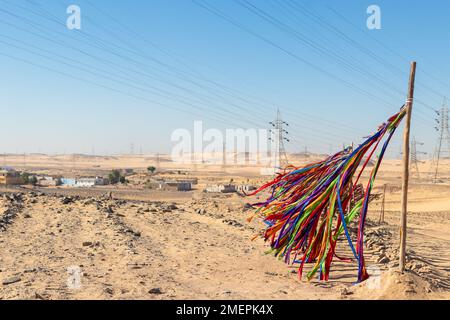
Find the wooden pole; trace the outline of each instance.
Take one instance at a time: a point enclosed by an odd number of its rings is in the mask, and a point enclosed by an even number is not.
[[[416,66],[416,62],[412,62],[411,65],[408,92],[408,96],[406,104],[406,120],[403,139],[403,170],[402,187],[401,210],[400,242],[399,259],[399,268],[401,273],[405,271],[406,251],[407,213],[408,187],[409,179],[410,144],[410,133],[411,119],[414,95],[414,89]]]
[[[380,215],[379,224],[384,223],[385,209],[385,197],[387,185],[385,184],[384,183],[383,194],[381,206]]]

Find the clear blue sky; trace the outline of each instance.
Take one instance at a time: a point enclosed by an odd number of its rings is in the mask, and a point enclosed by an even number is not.
[[[0,0],[0,80],[1,92],[0,109],[2,117],[0,152],[88,153],[105,154],[129,152],[133,142],[135,152],[171,152],[170,134],[177,128],[192,129],[194,120],[203,120],[207,128],[266,127],[275,116],[277,106],[292,129],[288,151],[303,151],[306,145],[309,150],[323,152],[339,149],[342,143],[359,142],[405,102],[409,61],[417,60],[418,64],[415,112],[413,122],[413,136],[426,143],[423,151],[432,152],[437,138],[434,128],[434,109],[439,109],[444,95],[450,96],[449,34],[450,26],[450,2],[445,0],[423,1],[362,1],[238,0],[199,0],[231,17],[241,28],[221,18],[190,0],[109,1],[103,0]],[[71,3],[81,7],[81,32],[65,28],[66,9]],[[381,30],[370,30],[366,28],[367,6],[375,4],[381,8]],[[398,156],[400,131],[390,149],[390,156]],[[247,8],[258,10],[260,17]],[[265,12],[271,21],[264,20]]]

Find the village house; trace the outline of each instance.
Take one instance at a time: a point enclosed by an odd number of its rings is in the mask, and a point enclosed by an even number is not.
[[[74,187],[76,183],[76,179],[72,178],[61,178],[61,185],[64,186],[70,187]]]
[[[7,167],[0,169],[0,185],[19,185],[24,184],[24,180],[21,178],[20,173],[11,168]]]
[[[75,186],[76,187],[91,187],[99,185],[104,185],[106,184],[106,180],[104,178],[100,177],[83,177],[85,178],[80,178],[76,179]]]
[[[92,187],[100,185],[104,185],[108,184],[108,180],[102,177],[82,177],[80,178],[61,178],[61,184],[62,186],[71,187]]]
[[[39,176],[41,177],[37,177],[38,182],[36,183],[40,186],[47,187],[53,187],[61,185],[61,180],[59,177],[43,176]]]
[[[189,182],[170,181],[160,180],[154,180],[150,181],[146,184],[147,188],[156,190],[173,191],[188,191],[192,190],[192,184]]]
[[[233,193],[237,191],[236,186],[231,184],[227,184],[229,185],[208,185],[204,191],[208,193]]]

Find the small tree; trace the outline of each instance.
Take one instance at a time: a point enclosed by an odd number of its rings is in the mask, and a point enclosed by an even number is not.
[[[36,186],[38,182],[38,180],[36,176],[32,176],[28,178],[30,179],[28,180],[31,185]]]
[[[156,167],[152,166],[150,166],[147,168],[148,172],[150,172],[152,174],[156,171]]]
[[[120,182],[121,182],[121,174],[119,170],[113,170],[108,176],[108,178],[111,184],[116,184]]]
[[[21,177],[25,184],[29,184],[30,174],[26,172],[23,172],[21,175]]]

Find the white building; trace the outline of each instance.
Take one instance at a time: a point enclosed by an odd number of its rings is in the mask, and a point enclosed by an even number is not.
[[[237,191],[235,185],[227,184],[229,185],[208,185],[205,190],[205,192],[210,193],[233,193]]]
[[[98,185],[105,185],[106,183],[105,179],[101,177],[89,177],[87,178],[80,178],[76,179],[75,184],[76,187],[92,187]]]

